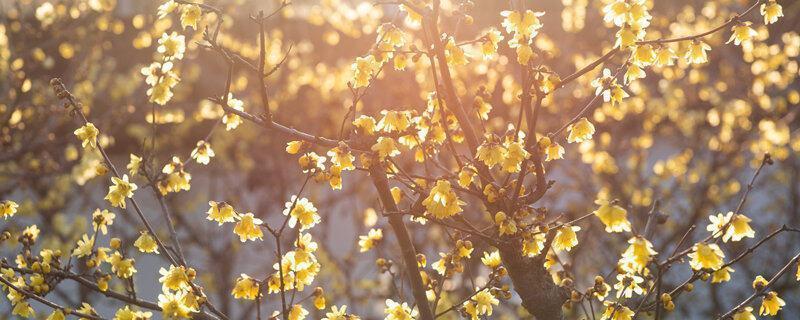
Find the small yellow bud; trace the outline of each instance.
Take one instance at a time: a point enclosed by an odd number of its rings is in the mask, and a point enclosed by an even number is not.
[[[119,249],[121,245],[121,239],[115,237],[110,240],[110,247],[114,249]]]

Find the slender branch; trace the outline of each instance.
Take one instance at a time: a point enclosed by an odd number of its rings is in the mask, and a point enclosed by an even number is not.
[[[716,319],[726,319],[730,318],[733,314],[751,302],[752,300],[761,295],[769,288],[779,279],[791,269],[800,259],[800,253],[798,253],[786,264],[780,270],[780,271],[773,276],[766,285],[757,290],[751,295],[735,307]]]

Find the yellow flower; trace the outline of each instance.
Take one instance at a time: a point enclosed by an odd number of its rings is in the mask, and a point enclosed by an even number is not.
[[[231,294],[237,299],[255,300],[259,293],[259,286],[258,282],[254,279],[245,274],[241,274],[237,280]]]
[[[456,249],[455,251],[457,256],[461,258],[471,258],[471,253],[474,251],[474,247],[471,241],[467,240],[467,241],[456,240]]]
[[[35,313],[34,309],[33,309],[27,301],[19,301],[14,304],[12,311],[12,315],[17,315],[23,318],[28,319],[32,318]]]
[[[180,20],[182,28],[186,29],[187,27],[191,27],[197,31],[197,25],[202,15],[202,11],[200,7],[195,5],[181,5],[181,13]]]
[[[358,244],[360,248],[360,252],[365,252],[369,250],[374,247],[376,243],[380,241],[383,237],[382,229],[370,229],[367,236],[359,236]]]
[[[627,23],[633,27],[638,28],[644,28],[649,26],[652,16],[649,14],[646,0],[632,0],[629,9],[627,13]]]
[[[661,67],[666,66],[670,66],[674,65],[674,60],[678,58],[676,54],[670,47],[664,46],[658,50],[655,60],[655,65]]]
[[[325,309],[326,305],[326,300],[323,293],[323,289],[321,287],[317,287],[314,292],[313,295],[314,297],[313,302],[314,306],[317,310],[321,310]]]
[[[130,161],[128,165],[125,167],[128,169],[131,176],[135,176],[137,174],[140,167],[141,166],[142,158],[134,154],[130,154]]]
[[[653,258],[658,253],[653,249],[653,245],[648,240],[641,236],[636,236],[631,238],[628,242],[630,245],[622,255],[624,262],[627,262],[634,266],[633,270],[628,270],[630,271],[641,272]]]
[[[180,80],[178,77],[173,71],[169,70],[164,73],[160,76],[157,76],[157,82],[153,83],[151,88],[148,89],[146,93],[149,97],[149,101],[160,105],[164,105],[172,99],[173,95],[172,89]],[[166,70],[167,67],[171,68],[173,63],[168,62],[164,64]],[[152,116],[148,116],[148,121],[152,121]],[[142,69],[143,75],[146,69]],[[151,77],[149,74],[148,79]]]
[[[183,302],[187,292],[181,291],[173,292],[165,291],[158,296],[158,305],[162,310],[162,318],[171,320],[176,319],[186,319],[190,318],[190,313],[194,311]]]
[[[428,196],[422,203],[426,207],[427,212],[440,219],[446,218],[462,212],[461,206],[465,204],[457,198],[456,193],[452,190],[450,182],[446,180],[438,180],[435,185],[431,190]]]
[[[403,4],[402,3],[399,7],[400,11],[404,11],[408,14],[407,15],[405,20],[408,25],[413,27],[417,27],[421,24],[423,17],[421,14],[415,11],[409,7]]]
[[[504,171],[511,173],[520,171],[522,162],[529,157],[529,153],[524,149],[524,143],[521,139],[517,141],[515,141],[508,139],[504,145],[506,152],[504,160],[503,158],[502,166]]]
[[[753,23],[749,22],[740,23],[732,27],[732,35],[726,43],[734,42],[735,45],[740,45],[744,42],[749,42],[753,37],[757,36],[758,33],[753,29],[749,26]]]
[[[136,184],[129,182],[128,175],[123,175],[122,179],[115,177],[111,178],[113,185],[109,187],[109,191],[105,199],[109,201],[111,205],[115,207],[126,208],[126,199],[132,197],[134,191],[138,188]]]
[[[641,30],[635,30],[627,26],[623,26],[616,34],[616,38],[615,47],[619,47],[623,49],[630,47],[635,45],[637,41],[641,40],[644,34]]]
[[[289,141],[286,146],[285,150],[288,154],[292,154],[305,153],[311,146],[310,142],[304,141]]]
[[[756,277],[752,283],[752,285],[753,289],[760,290],[767,286],[768,282],[763,276],[760,275],[756,276]]]
[[[535,234],[528,233],[523,235],[523,246],[522,251],[525,256],[532,257],[539,255],[543,250],[546,239],[546,235],[544,232],[540,232],[538,228],[534,230]]]
[[[506,155],[506,149],[502,145],[497,142],[495,136],[487,135],[486,139],[477,149],[476,155],[477,159],[483,162],[487,166],[491,168],[500,163],[502,163]]]
[[[505,17],[502,23],[508,33],[515,33],[517,37],[522,37],[531,38],[536,36],[539,29],[543,26],[539,18],[545,14],[544,12],[534,12],[530,10],[527,10],[523,13],[516,11],[502,11],[501,16]]]
[[[434,270],[441,275],[446,275],[450,264],[452,263],[454,259],[453,259],[452,255],[440,252],[439,255],[442,258],[431,265],[432,269]]]
[[[632,297],[634,293],[638,295],[643,295],[644,291],[640,284],[644,282],[643,278],[634,274],[619,274],[616,276],[617,282],[614,286],[614,288],[617,292],[616,297],[618,298],[625,297],[626,299]]]
[[[608,303],[601,317],[601,320],[632,320],[635,313],[627,307],[625,306]]]
[[[743,308],[736,312],[733,316],[733,320],[756,320],[756,318],[753,314],[753,308],[749,306]]]
[[[486,60],[490,59],[493,55],[497,53],[498,43],[504,39],[503,35],[495,28],[491,28],[484,34],[485,41],[482,42],[481,50],[483,57]]]
[[[98,230],[105,235],[108,231],[107,226],[112,225],[115,217],[115,214],[104,209],[105,210],[96,209],[92,215],[92,222],[94,230]]]
[[[359,320],[360,318],[356,316],[347,314],[346,311],[347,307],[348,306],[344,305],[340,307],[334,306],[331,307],[331,312],[326,313],[324,318],[321,320]]]
[[[66,317],[63,311],[61,310],[55,310],[45,319],[48,320],[66,320]],[[118,320],[116,316],[114,320]]]
[[[305,198],[297,198],[297,196],[292,196],[291,201],[285,203],[285,207],[283,214],[290,217],[288,224],[293,229],[298,222],[300,225],[300,232],[309,229],[319,223],[321,219],[317,212],[317,209],[312,202]]]
[[[616,79],[608,68],[604,68],[602,73],[602,77],[592,80],[591,86],[595,88],[595,95],[598,95],[602,94],[605,102],[611,101],[612,95],[611,88],[616,85]]]
[[[692,269],[697,270],[705,269],[716,270],[720,269],[724,264],[724,254],[717,244],[713,244],[698,243],[694,245],[693,252],[688,255],[692,259],[690,262]]]
[[[169,0],[159,6],[158,11],[158,18],[161,19],[178,8],[179,4],[177,3],[173,0]]]
[[[764,20],[765,24],[771,24],[777,22],[778,18],[784,16],[783,14],[781,5],[778,4],[776,0],[770,0],[767,2],[762,4],[760,8],[760,13],[764,16]]]
[[[95,309],[89,304],[84,302],[84,303],[81,304],[81,307],[76,310],[76,311],[84,314],[97,316],[98,315]],[[85,319],[80,319],[83,320]]]
[[[374,134],[377,125],[375,119],[371,117],[365,115],[361,115],[353,121],[353,125],[364,133],[370,135]]]
[[[313,254],[318,248],[318,244],[313,241],[311,234],[299,234],[297,239],[295,242],[295,247],[297,248],[294,252],[294,262],[298,264],[307,263],[312,263],[316,259]]]
[[[394,69],[399,71],[401,70],[405,70],[408,64],[408,57],[404,54],[399,54],[394,56],[393,61],[393,65]]]
[[[27,237],[34,241],[37,239],[40,232],[40,230],[36,225],[32,225],[27,227],[23,230],[23,236]]]
[[[593,295],[595,297],[600,301],[604,301],[610,292],[611,290],[611,286],[607,284],[604,280],[602,276],[595,276],[595,282],[594,286]]]
[[[735,214],[732,218],[730,226],[726,232],[725,236],[723,237],[723,241],[727,242],[726,238],[730,239],[730,240],[735,242],[740,240],[745,237],[754,238],[756,232],[751,228],[749,224],[752,220],[744,215],[740,214]]]
[[[146,231],[140,231],[140,235],[134,243],[134,245],[140,252],[147,253],[154,253],[159,254],[157,243],[153,237]]]
[[[79,128],[74,131],[74,135],[78,137],[82,142],[82,147],[86,148],[88,144],[90,150],[91,149],[96,148],[97,144],[97,138],[99,131],[93,123],[87,122],[85,125]]]
[[[400,132],[404,131],[409,128],[411,124],[409,116],[407,112],[399,111],[393,111],[383,110],[381,113],[383,116],[377,124],[377,130],[389,133],[394,132]]]
[[[90,238],[87,234],[83,234],[82,239],[79,239],[75,248],[72,252],[72,256],[79,258],[86,256],[89,256],[92,252],[92,248],[94,244],[94,235]]]
[[[606,92],[610,92],[610,101],[612,106],[615,106],[623,101],[623,99],[629,97],[629,94],[619,85],[615,83],[614,82]]]
[[[174,59],[178,60],[182,59],[185,51],[185,36],[181,35],[174,31],[170,34],[164,33],[158,41],[159,46],[157,49],[158,52],[164,54],[166,60]]]
[[[479,116],[482,120],[488,120],[489,116],[489,114],[493,108],[491,104],[485,101],[484,98],[479,95],[477,95],[474,100],[473,105],[477,112]]]
[[[232,113],[226,112],[223,118],[223,123],[226,124],[226,132],[237,128],[243,121],[239,115]],[[243,105],[244,105],[243,101],[234,98],[232,93],[228,93],[227,106],[233,109],[240,111],[244,111]]]
[[[390,299],[385,300],[385,306],[384,313],[386,315],[385,320],[411,320],[415,319],[417,315],[417,309],[412,310],[405,302],[401,304]]]
[[[321,174],[325,169],[325,164],[326,158],[318,155],[314,152],[307,152],[297,159],[303,173],[307,173],[313,171],[318,178]]]
[[[617,27],[621,26],[626,23],[630,9],[630,5],[626,1],[622,0],[616,0],[609,3],[603,7],[604,21],[609,22],[613,22]]]
[[[146,320],[152,318],[152,312],[146,311],[135,311],[130,308],[127,304],[124,308],[118,309],[115,315],[113,320]]]
[[[707,231],[711,232],[714,238],[722,237],[723,242],[734,241],[734,242],[739,241],[745,237],[754,238],[755,232],[748,223],[752,220],[742,214],[734,214],[733,212],[729,212],[725,215],[718,213],[715,217],[715,215],[708,216],[711,222],[707,227]]]
[[[4,219],[8,219],[9,217],[13,217],[17,212],[17,208],[20,206],[15,202],[10,200],[6,200],[0,203],[0,215],[2,215]]]
[[[209,201],[209,205],[210,207],[207,213],[208,213],[207,220],[216,221],[220,227],[223,223],[230,222],[234,222],[238,215],[234,210],[232,206],[224,202],[222,203],[218,203],[214,201]]]
[[[112,271],[116,273],[119,278],[126,279],[132,277],[137,271],[134,266],[134,259],[126,259],[117,251],[108,258],[108,262],[112,265]]]
[[[215,155],[214,151],[211,148],[210,144],[202,140],[197,142],[197,146],[192,150],[191,157],[197,161],[197,163],[206,165],[209,163],[210,159],[214,157]]]
[[[585,117],[583,117],[568,127],[569,133],[567,140],[569,143],[580,142],[590,140],[595,132],[595,126]]]
[[[263,239],[263,233],[260,226],[263,222],[261,219],[255,218],[252,213],[246,213],[238,217],[239,221],[234,228],[234,233],[239,236],[240,242],[245,242],[248,240]]]
[[[707,51],[711,49],[709,45],[699,40],[694,40],[689,46],[686,52],[685,58],[689,64],[700,64],[708,62],[706,50]]]
[[[399,155],[400,153],[394,140],[394,139],[387,137],[379,137],[376,142],[371,148],[371,150],[377,152],[380,159],[382,160],[388,157],[393,157]]]
[[[631,65],[629,65],[624,76],[625,84],[629,84],[634,81],[638,79],[641,79],[646,77],[646,75],[645,71],[635,64]]]
[[[730,273],[734,273],[734,269],[730,267],[725,267],[720,269],[713,272],[712,275],[712,283],[720,283],[730,281],[731,278]]]
[[[445,53],[447,64],[451,66],[456,66],[465,65],[468,63],[467,56],[462,48],[455,43],[455,40],[450,36],[445,46]]]
[[[471,300],[475,302],[475,310],[477,315],[484,315],[491,316],[493,312],[493,305],[498,305],[499,301],[489,290],[483,289],[478,292],[473,296]]]
[[[605,226],[605,231],[611,233],[624,231],[629,232],[631,231],[631,225],[627,218],[627,210],[609,200],[599,199],[594,203],[601,206],[592,213],[597,216]]]
[[[552,246],[554,250],[559,251],[569,251],[578,244],[576,232],[582,229],[578,226],[573,226],[566,224],[558,229],[555,237],[554,237]]]
[[[759,313],[761,315],[767,315],[772,316],[776,315],[781,310],[784,305],[785,307],[785,301],[779,297],[777,293],[773,291],[771,291],[765,295],[762,301],[761,308],[760,306]]]
[[[356,88],[365,87],[369,85],[372,75],[380,69],[381,63],[375,59],[374,55],[369,55],[365,57],[358,57],[351,67],[353,74],[353,87]]]
[[[190,268],[187,272],[186,267],[170,265],[169,271],[161,266],[159,273],[162,277],[159,278],[159,281],[162,285],[162,289],[165,293],[169,290],[180,291],[190,289],[190,275],[194,274],[194,270]]]
[[[487,183],[484,188],[483,193],[489,203],[493,203],[497,201],[500,196],[499,192],[495,186],[493,185],[495,184]]]
[[[500,256],[499,251],[496,250],[491,252],[484,252],[483,257],[481,257],[481,260],[483,264],[492,269],[497,269],[495,268],[499,267],[502,261]]]
[[[560,144],[551,141],[550,137],[542,137],[538,142],[539,148],[544,150],[546,157],[545,161],[549,161],[559,159],[563,159],[564,149]]]
[[[151,88],[147,92],[150,97],[150,101],[156,103],[160,105],[164,105],[171,100],[174,94],[171,89],[177,84],[177,78],[166,78],[158,83]]]
[[[330,161],[341,168],[341,170],[354,170],[355,168],[353,162],[355,158],[351,153],[349,148],[345,143],[340,143],[340,145],[332,149],[327,152],[327,156],[330,157]]]
[[[647,44],[636,46],[632,53],[631,57],[631,61],[635,64],[639,66],[647,66],[655,62],[656,57],[656,53],[651,45]]]
[[[517,231],[517,227],[516,222],[512,219],[508,219],[508,216],[504,212],[500,211],[495,214],[495,223],[498,227],[499,232],[500,236],[508,234],[509,235],[514,235]]]
[[[529,45],[525,44],[520,44],[516,49],[517,61],[520,65],[527,66],[533,54],[533,50],[532,49]]]
[[[476,170],[473,166],[468,165],[463,167],[459,173],[459,177],[458,184],[463,188],[468,188],[475,180],[475,176],[477,175]]]
[[[184,164],[177,156],[173,156],[172,160],[162,168],[162,173],[167,175],[165,180],[160,180],[158,186],[159,190],[162,194],[166,194],[169,192],[178,192],[182,190],[188,191],[191,187],[190,183],[192,175],[184,171]]]
[[[300,320],[305,319],[309,312],[306,310],[300,305],[299,304],[294,304],[289,312],[288,319],[291,320]]]

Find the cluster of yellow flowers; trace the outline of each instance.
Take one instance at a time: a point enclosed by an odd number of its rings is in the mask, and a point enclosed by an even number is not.
[[[544,135],[505,123],[505,134],[495,134],[489,93],[482,87],[473,99],[473,109],[484,130],[480,134],[467,136],[465,119],[456,115],[458,97],[441,97],[439,87],[428,93],[425,107],[418,110],[382,110],[379,116],[353,115],[351,134],[335,140],[299,135],[285,146],[286,153],[297,156],[297,164],[308,180],[329,184],[331,190],[343,189],[343,172],[361,170],[383,174],[404,184],[389,189],[396,206],[411,201],[412,220],[422,224],[429,220],[445,225],[451,221],[462,222],[465,201],[459,195],[472,193],[483,205],[492,226],[483,230],[504,241],[514,241],[524,257],[540,257],[560,286],[574,289],[568,270],[556,270],[579,243],[578,232],[587,228],[577,225],[583,220],[545,222],[546,208],[535,208],[524,201],[533,196],[524,183],[526,173],[544,182],[544,162],[562,159],[566,151],[556,139],[565,130],[567,143],[578,144],[584,158],[614,169],[614,161],[608,153],[591,153],[596,144],[612,144],[608,133],[598,133],[594,124],[615,116],[596,113],[592,119],[590,104],[558,131]],[[524,70],[535,74],[523,80],[524,92],[534,85],[539,101],[562,86],[559,76],[535,65],[539,50],[549,39],[539,33],[543,12],[522,9],[501,12],[503,32],[494,27],[482,30],[480,39],[461,43],[453,33],[434,34],[436,45],[421,51],[400,26],[388,22],[362,32],[377,32],[377,39],[369,53],[358,58],[349,66],[353,77],[349,85],[356,95],[369,87],[391,60],[395,70],[403,70],[423,56],[432,57],[434,49],[443,53],[440,62],[444,70],[470,64],[470,44],[478,44],[484,60],[494,59],[504,38]],[[326,258],[310,232],[323,221],[317,207],[300,192],[286,202],[282,211],[285,222],[276,230],[252,212],[239,213],[227,202],[210,201],[206,219],[220,226],[233,223],[233,233],[242,243],[264,241],[264,229],[273,235],[278,245],[277,263],[262,279],[242,273],[236,278],[230,294],[236,299],[257,300],[271,294],[297,294],[316,281]],[[646,77],[645,69],[659,70],[677,64],[701,64],[707,62],[710,46],[703,40],[709,33],[673,39],[645,40],[653,18],[649,12],[652,0],[608,0],[602,9],[605,22],[617,27],[614,50],[628,56],[616,73],[605,67],[599,77],[591,80],[595,99],[601,98],[612,108],[622,108],[631,93],[642,92],[636,80]],[[597,196],[596,209],[584,217],[596,217],[607,233],[624,236],[628,245],[617,257],[613,287],[599,275],[585,296],[603,302],[602,319],[629,320],[639,312],[629,308],[632,299],[641,298],[645,304],[654,285],[654,267],[660,267],[653,244],[642,234],[636,232],[628,218],[628,209],[618,200],[609,200],[605,192]],[[176,66],[187,55],[188,28],[197,31],[207,7],[198,3],[170,0],[158,7],[159,20],[179,12],[182,31],[164,31],[158,42],[156,61],[141,69],[151,104],[168,104],[180,79]],[[83,262],[98,290],[106,292],[115,276],[124,286],[131,286],[137,270],[133,256],[122,248],[122,239],[109,237],[107,246],[102,239],[117,227],[114,212],[99,208],[91,214],[92,233],[81,232],[70,255]],[[708,237],[690,246],[679,258],[688,257],[693,277],[714,284],[730,281],[733,261],[726,263],[722,244],[755,237],[750,218],[737,211],[709,216]],[[24,229],[20,238],[28,253],[17,256],[16,266],[0,269],[13,315],[34,316],[28,295],[13,287],[22,288],[43,296],[51,291],[52,269],[61,267],[61,252],[43,248],[36,256],[30,249],[40,230],[34,225]],[[160,269],[158,305],[165,319],[191,318],[208,301],[201,287],[194,283],[197,271],[175,259],[169,267]],[[473,243],[462,234],[452,235],[451,248],[438,250],[440,259],[428,266],[425,254],[415,255],[427,299],[438,302],[472,258]],[[491,272],[469,297],[455,305],[467,318],[478,319],[491,316],[502,299],[510,298],[508,286],[499,283],[508,272],[503,265],[507,248],[485,250],[480,260]],[[192,176],[185,169],[193,161],[206,166],[216,156],[209,141],[199,140],[185,161],[174,155],[151,185],[162,195],[190,190]],[[112,207],[125,209],[138,187],[133,179],[147,168],[140,157],[131,153],[126,175],[114,171],[106,198]],[[749,52],[761,35],[738,15],[722,26],[733,31],[728,41]],[[229,132],[245,121],[244,103],[230,91],[218,100],[227,110],[216,115]],[[776,315],[785,304],[775,291],[766,290],[771,283],[759,275],[752,285],[762,299],[759,315]],[[74,132],[86,152],[98,157],[107,143],[96,126],[88,121]],[[411,28],[430,22],[424,16],[435,12],[427,0],[411,0],[399,6]],[[437,166],[448,174],[423,177],[406,174],[396,161],[403,153],[413,153],[414,161]],[[419,317],[421,305],[386,299],[384,310],[386,320],[410,320]],[[788,144],[790,126],[766,119],[758,124],[759,133],[775,144]],[[141,253],[171,255],[149,227],[132,244]],[[372,221],[357,243],[361,253],[368,252],[383,242],[384,233]],[[775,0],[761,0],[760,11],[766,24],[775,23],[784,13]],[[294,299],[280,311],[291,320],[306,319],[311,312]],[[149,319],[153,314],[125,306],[117,311],[114,319]],[[48,3],[36,9],[36,18],[44,25],[52,24],[56,8]],[[686,172],[684,156],[659,165],[657,171]],[[358,319],[346,312],[348,306],[332,306],[325,319]],[[6,220],[16,215],[19,204],[9,200],[0,203],[0,213]],[[317,310],[327,309],[324,291],[318,287],[309,296]],[[653,300],[669,311],[676,307],[669,292]],[[461,157],[454,144],[468,141],[475,157]],[[733,319],[755,319],[752,306],[737,309]],[[456,161],[449,170],[438,153],[449,147]],[[287,226],[292,232],[288,251],[282,252],[281,234]],[[65,319],[72,309],[56,310],[47,319]],[[83,303],[76,313],[98,315],[91,305]],[[708,114],[708,122],[734,122],[723,116]],[[653,196],[640,190],[632,204]],[[378,266],[390,273],[391,263],[381,258]],[[497,172],[508,178],[502,184],[491,181]],[[580,301],[585,295],[573,290],[571,301]],[[514,81],[502,81],[502,86],[517,90]],[[27,278],[16,275],[22,270],[32,270]],[[644,137],[633,144],[653,145]],[[384,213],[402,217],[407,211]],[[420,197],[408,201],[407,191]],[[691,291],[690,282],[677,289]],[[149,121],[157,124],[156,114],[151,114]],[[470,24],[471,16],[464,15],[465,23]],[[545,183],[534,191],[551,187]],[[112,169],[101,165],[98,172]],[[532,97],[519,96],[523,102]]]
[[[360,252],[366,252],[373,248],[377,243],[383,239],[383,233],[381,229],[373,229],[375,228],[369,230],[368,234],[365,236],[359,236],[358,244],[360,248]]]
[[[0,214],[4,219],[5,220],[9,218],[14,216],[17,212],[19,205],[15,202],[11,200],[6,200],[2,202],[0,202]]]
[[[190,318],[191,313],[198,312],[200,305],[205,298],[196,294],[192,282],[196,276],[196,270],[182,266],[170,265],[169,269],[160,268],[159,273],[162,276],[158,279],[162,286],[162,292],[158,297],[158,304],[162,311],[163,318],[168,319],[183,319]]]
[[[402,52],[395,52],[396,49],[404,46],[406,36],[402,29],[390,23],[382,24],[378,29],[377,38],[373,52],[363,57],[357,57],[351,68],[353,73],[352,87],[357,88],[367,87],[373,79],[390,59],[394,59],[394,70],[402,70],[406,68],[408,61],[406,54]]]
[[[535,37],[538,35],[538,30],[544,26],[539,19],[545,12],[535,12],[527,9],[525,12],[515,11],[504,11],[500,13],[504,18],[502,25],[506,30],[506,32],[512,35],[512,39],[508,43],[509,47],[516,50],[517,60],[521,65],[527,65],[533,55],[533,50],[531,46]]]
[[[173,94],[172,90],[179,83],[180,79],[177,72],[174,68],[175,62],[182,60],[186,50],[186,37],[178,32],[174,31],[170,33],[163,33],[158,42],[157,52],[161,54],[160,61],[155,61],[148,66],[141,69],[141,73],[146,77],[146,83],[152,87],[146,92],[150,98],[150,102],[156,103],[160,105],[164,105],[172,99]],[[182,28],[185,29],[190,27],[197,30],[198,26],[198,22],[202,19],[202,10],[197,4],[178,4],[177,2],[170,0],[161,5],[158,10],[158,18],[162,19],[174,11],[180,11],[180,19]],[[151,115],[154,119],[156,115]]]
[[[522,162],[530,157],[529,152],[525,150],[525,136],[521,131],[515,138],[513,129],[508,131],[502,141],[494,135],[487,134],[484,141],[477,149],[476,154],[476,158],[481,161],[490,169],[499,164],[504,171],[510,173],[519,172],[521,169]]]

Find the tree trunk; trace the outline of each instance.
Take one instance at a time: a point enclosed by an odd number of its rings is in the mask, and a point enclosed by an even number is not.
[[[518,243],[501,245],[499,249],[503,264],[507,269],[515,290],[521,298],[523,307],[539,320],[553,320],[562,319],[562,305],[568,298],[568,291],[554,283],[551,274],[542,266],[546,255],[543,253],[533,258],[523,256],[521,248],[523,244]]]

